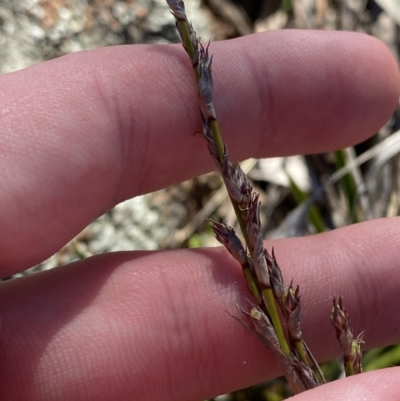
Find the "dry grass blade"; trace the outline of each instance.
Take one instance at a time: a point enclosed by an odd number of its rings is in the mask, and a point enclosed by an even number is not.
[[[348,162],[345,167],[337,171],[332,175],[330,179],[322,189],[329,185],[332,185],[336,182],[346,174],[352,171],[366,162],[372,159],[377,158],[376,166],[382,165],[382,163],[388,160],[396,155],[400,153],[400,130],[399,130],[388,137],[379,143],[356,158]]]
[[[307,214],[312,205],[322,196],[322,194],[347,174],[352,172],[368,161],[375,160],[369,169],[365,181],[367,185],[369,200],[370,204],[373,204],[373,197],[372,188],[368,188],[368,184],[371,186],[372,179],[381,168],[392,158],[400,154],[400,130],[399,130],[357,157],[349,159],[345,166],[335,172],[324,185],[319,186],[308,199],[291,211],[287,218],[283,223],[282,228],[278,228],[270,237],[277,238],[293,233],[295,236],[302,232],[302,229],[306,223]],[[364,219],[368,219],[371,215],[372,207],[366,206],[367,215],[364,216]],[[372,215],[372,218],[383,217],[382,213],[378,215],[376,213]]]

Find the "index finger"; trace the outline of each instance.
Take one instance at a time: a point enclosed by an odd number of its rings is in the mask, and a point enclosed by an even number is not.
[[[181,46],[125,46],[78,53],[0,77],[0,95],[2,100],[0,152],[0,227],[0,273],[5,275],[30,266],[51,255],[95,218],[124,199],[160,188],[210,170],[214,168],[201,137],[191,135],[200,128],[196,89],[191,70]],[[233,159],[318,152],[344,147],[362,140],[376,132],[389,117],[397,102],[399,89],[397,65],[388,50],[374,38],[352,33],[286,31],[261,34],[226,42],[211,44],[214,55],[215,101],[223,132]]]

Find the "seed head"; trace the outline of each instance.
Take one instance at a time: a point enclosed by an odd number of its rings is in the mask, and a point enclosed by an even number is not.
[[[211,226],[214,231],[216,239],[223,245],[224,245],[234,258],[240,263],[242,267],[248,268],[249,266],[247,253],[244,248],[240,240],[236,234],[233,228],[224,223],[220,223],[210,218]]]

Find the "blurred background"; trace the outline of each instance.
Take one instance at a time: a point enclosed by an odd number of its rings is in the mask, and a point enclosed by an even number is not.
[[[307,235],[374,218],[399,215],[400,177],[399,171],[400,131],[398,109],[387,124],[369,140],[354,147],[330,153],[258,160],[251,159],[242,163],[242,168],[254,182],[255,190],[260,193],[265,238],[274,238]],[[164,0],[0,0],[0,73],[11,72],[39,62],[77,51],[113,45],[145,43],[179,43],[173,19]],[[22,273],[4,279],[10,279],[48,269],[95,254],[123,250],[144,249],[148,250],[217,245],[205,219],[211,216],[233,223],[235,218],[219,176],[214,172],[160,191],[126,201],[99,218],[50,259]],[[221,40],[268,30],[300,28],[304,29],[349,30],[366,33],[382,40],[399,61],[400,0],[185,0],[187,14],[202,40]],[[276,401],[286,398],[290,393],[283,380],[279,379],[272,382],[218,397],[219,400],[261,400]],[[368,370],[400,364],[400,346],[394,346],[370,351],[364,357],[364,368]],[[340,359],[323,365],[323,369],[330,380],[341,376]]]

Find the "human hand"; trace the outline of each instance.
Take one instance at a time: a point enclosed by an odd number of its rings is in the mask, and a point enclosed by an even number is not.
[[[100,255],[60,268],[0,284],[0,399],[9,401],[114,400],[199,400],[268,379],[280,373],[265,348],[226,313],[249,296],[239,267],[223,248],[165,252],[128,252]],[[98,216],[125,199],[158,189],[213,169],[203,138],[191,134],[200,127],[196,90],[185,53],[179,46],[122,46],[74,54],[0,77],[1,110],[0,163],[0,275],[6,276],[29,267],[47,258]],[[374,38],[352,33],[285,31],[255,35],[227,42],[213,43],[217,111],[232,160],[325,151],[346,147],[372,135],[386,122],[396,106],[399,94],[399,76],[397,66],[388,50]],[[324,360],[340,354],[329,319],[332,294],[342,293],[356,331],[366,330],[365,341],[370,348],[399,341],[397,314],[399,281],[398,268],[399,218],[368,222],[314,236],[272,241],[285,276],[301,285],[305,338],[317,358]],[[395,368],[345,379],[296,396],[299,400],[328,400],[395,399],[400,372]]]

